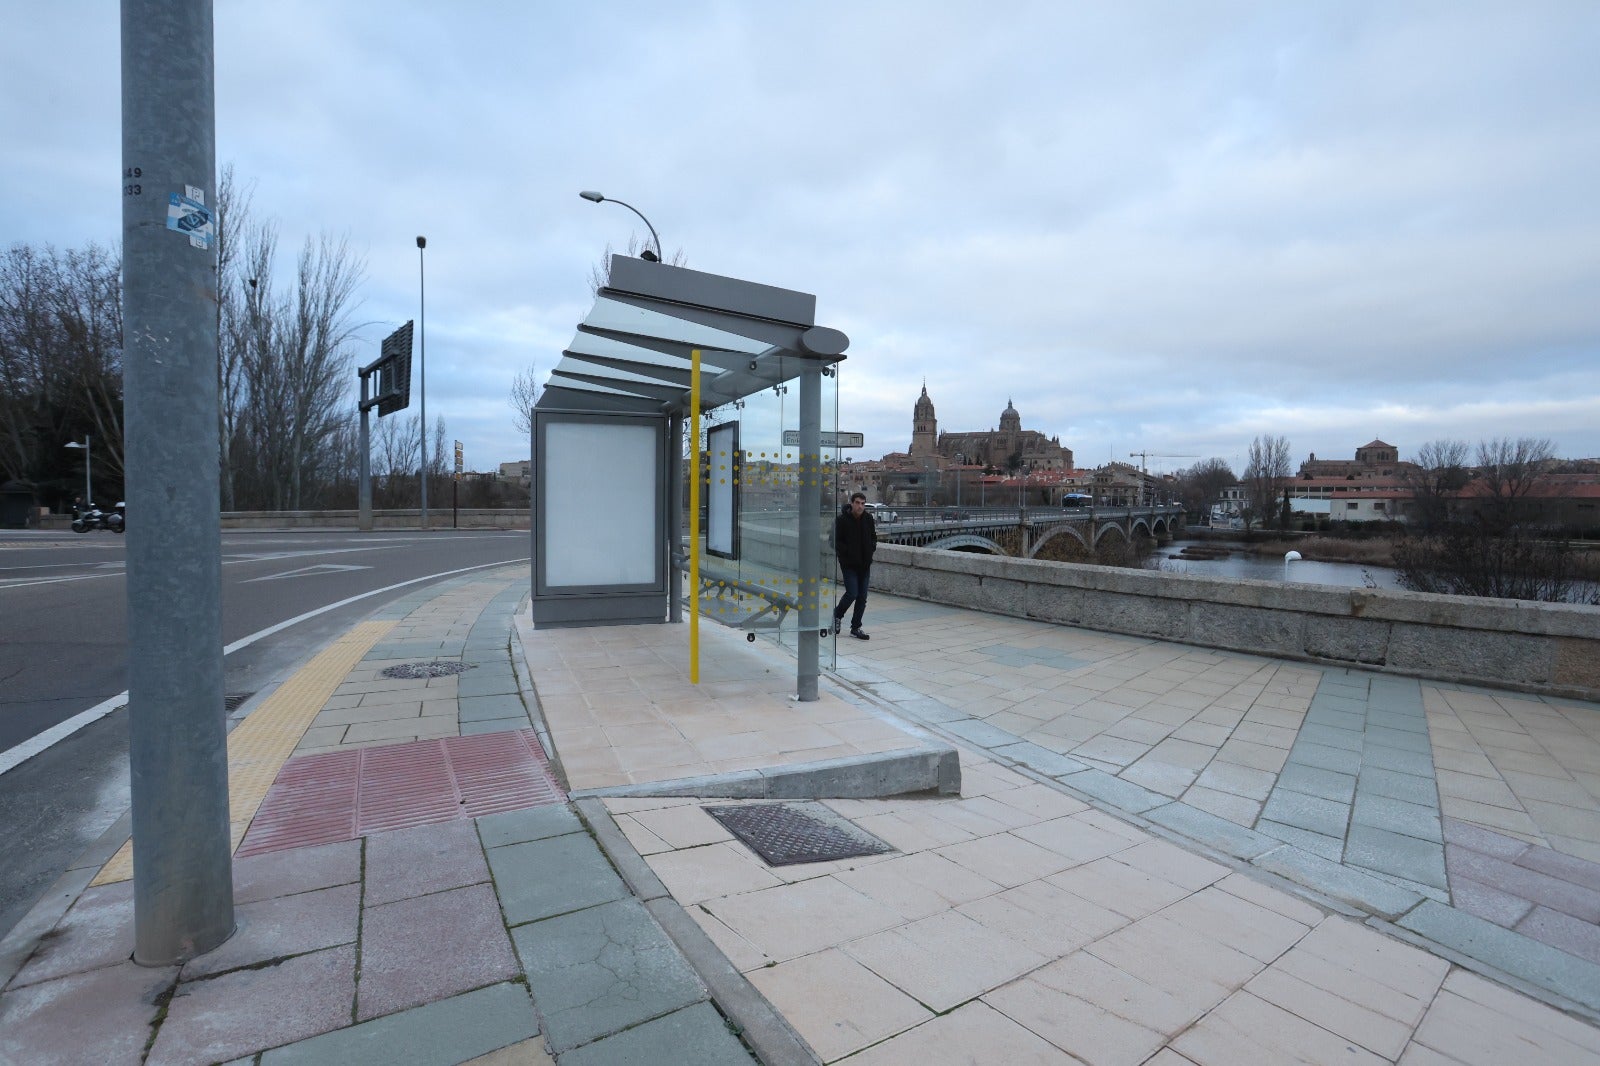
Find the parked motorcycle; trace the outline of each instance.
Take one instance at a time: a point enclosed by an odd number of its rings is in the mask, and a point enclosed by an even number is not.
[[[120,534],[125,531],[124,503],[119,502],[116,510],[108,512],[102,511],[91,502],[82,508],[74,507],[74,517],[70,527],[76,532],[83,533],[98,529],[108,530]]]

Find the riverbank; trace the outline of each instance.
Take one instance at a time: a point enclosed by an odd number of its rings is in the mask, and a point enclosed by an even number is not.
[[[1323,533],[1284,533],[1266,530],[1204,529],[1190,526],[1179,539],[1199,542],[1208,547],[1213,546],[1242,554],[1281,559],[1290,550],[1300,552],[1303,559],[1315,561],[1389,567],[1394,564],[1394,548],[1401,537],[1393,533],[1362,532],[1336,536]]]

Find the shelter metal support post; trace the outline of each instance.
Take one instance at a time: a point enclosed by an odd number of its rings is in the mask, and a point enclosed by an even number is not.
[[[818,697],[819,656],[819,605],[821,598],[821,522],[822,488],[821,435],[821,362],[807,358],[800,376],[799,414],[800,454],[798,545],[798,572],[800,583],[800,611],[797,659],[797,696],[802,702],[816,701]]]
[[[675,624],[683,620],[681,596],[682,589],[680,573],[676,560],[683,547],[682,533],[683,525],[683,477],[684,473],[683,436],[684,419],[681,414],[673,414],[668,421],[668,438],[666,453],[668,504],[667,512],[668,534],[666,541],[666,572],[668,584],[669,622]]]

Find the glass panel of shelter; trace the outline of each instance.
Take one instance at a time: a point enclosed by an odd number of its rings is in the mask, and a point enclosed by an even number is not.
[[[701,616],[752,635],[764,636],[794,650],[803,606],[816,601],[819,630],[829,624],[838,593],[833,554],[826,544],[839,508],[838,449],[826,448],[819,454],[803,452],[799,445],[799,380],[793,379],[705,413],[702,419],[702,447]],[[808,586],[798,568],[798,533],[803,481],[819,483],[818,526],[823,545],[821,580]],[[832,437],[837,425],[837,375],[822,377],[820,421],[825,440]],[[729,547],[711,499],[727,499],[725,486],[731,484],[736,513],[733,557],[717,553]],[[834,641],[822,643],[819,665],[828,670],[836,665]],[[712,431],[737,423],[737,449],[726,447],[730,433]]]

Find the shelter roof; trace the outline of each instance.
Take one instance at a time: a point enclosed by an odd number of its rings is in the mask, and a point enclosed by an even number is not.
[[[617,255],[611,258],[608,280],[550,375],[536,407],[543,409],[687,414],[690,401],[692,351],[699,349],[702,367],[701,408],[706,411],[799,376],[806,361],[831,365],[842,361],[849,340],[841,331],[816,325],[814,295]]]

